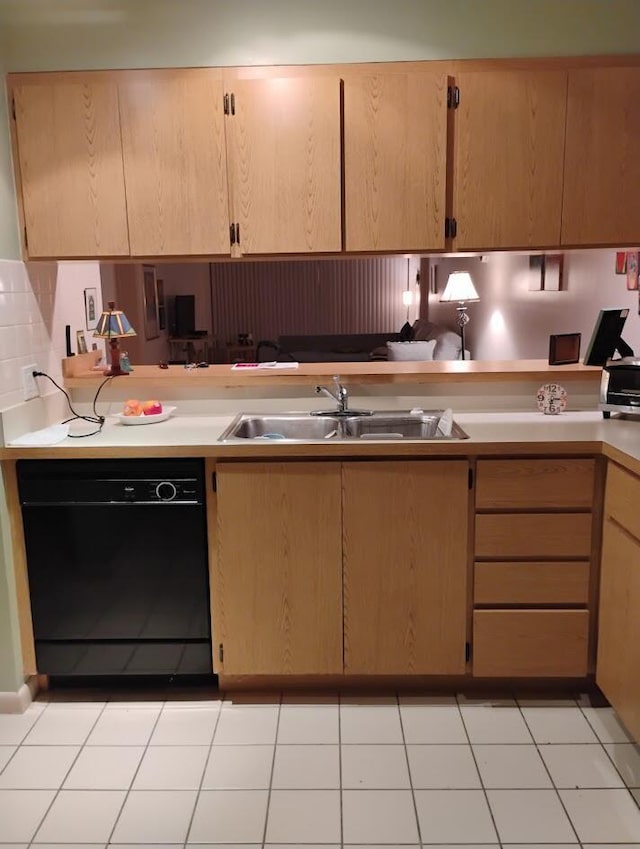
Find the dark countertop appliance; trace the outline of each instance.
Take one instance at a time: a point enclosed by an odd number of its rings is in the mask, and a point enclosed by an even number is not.
[[[190,459],[73,460],[19,461],[18,469],[38,673],[61,677],[124,676],[194,676],[212,674],[204,471],[203,461]]]
[[[640,360],[630,357],[607,362],[603,369],[600,388],[599,409],[603,411],[604,418],[609,418],[612,412],[640,416]]]

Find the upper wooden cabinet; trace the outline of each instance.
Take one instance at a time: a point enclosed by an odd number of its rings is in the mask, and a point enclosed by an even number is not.
[[[621,246],[637,244],[640,232],[640,156],[639,152],[640,128],[640,67],[573,69],[569,73],[562,230],[562,245],[583,245],[606,244]]]
[[[15,109],[18,175],[18,183],[21,187],[26,241],[29,257],[80,257],[129,255],[129,248],[117,88],[115,83],[75,74],[63,80],[60,75],[46,77],[27,85],[17,84],[12,91]]]
[[[177,70],[173,71],[134,72],[125,76],[119,87],[120,106],[131,254],[143,256],[230,254],[230,245],[222,78],[219,70]]]
[[[452,214],[458,224],[454,247],[459,250],[497,248],[541,247],[559,245],[560,238],[567,71],[499,71],[463,72],[455,76],[460,93],[460,104],[455,113],[455,158]]]
[[[232,221],[238,224],[239,249],[242,254],[336,252],[341,251],[341,155],[340,80],[335,77],[309,77],[236,80],[230,87],[230,114],[227,127],[231,192]]]
[[[414,73],[347,76],[344,83],[345,234],[345,246],[348,251],[443,249],[446,194],[447,121],[447,78],[445,74]]]

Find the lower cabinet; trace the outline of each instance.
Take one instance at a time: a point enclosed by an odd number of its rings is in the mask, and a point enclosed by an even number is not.
[[[382,461],[368,462],[242,462],[218,464],[214,538],[211,544],[212,576],[212,610],[215,669],[225,675],[434,674],[464,674],[467,624],[468,503],[468,461]]]
[[[640,521],[637,512],[637,497],[640,493],[640,479],[610,463],[607,477],[601,570],[598,652],[597,657],[596,682],[636,740],[640,740]]]
[[[247,463],[222,463],[217,466],[217,525],[213,547],[212,598],[214,645],[214,669],[227,675],[331,674],[343,672],[342,619],[341,467],[335,462]]]
[[[592,560],[594,556],[593,526],[599,517],[594,518],[593,509],[597,470],[593,459],[563,458],[478,460],[475,498],[474,587],[472,670],[475,677],[583,678],[590,672],[591,590]]]
[[[467,461],[388,461],[343,463],[344,613],[345,674],[465,674],[468,548],[467,523],[469,497]]]

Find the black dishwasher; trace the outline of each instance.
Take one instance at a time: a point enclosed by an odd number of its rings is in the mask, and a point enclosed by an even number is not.
[[[191,676],[212,675],[204,469],[201,459],[121,459],[113,460],[26,460],[17,462],[38,673],[62,677],[123,676]]]

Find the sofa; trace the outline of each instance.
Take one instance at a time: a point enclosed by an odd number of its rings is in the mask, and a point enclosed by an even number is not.
[[[365,362],[378,360],[401,361],[418,361],[460,359],[461,337],[444,327],[420,319],[410,327],[403,328],[404,332],[396,332],[361,334],[282,335],[278,337],[277,343],[265,341],[258,344],[258,360],[296,361],[301,363],[322,362]]]

